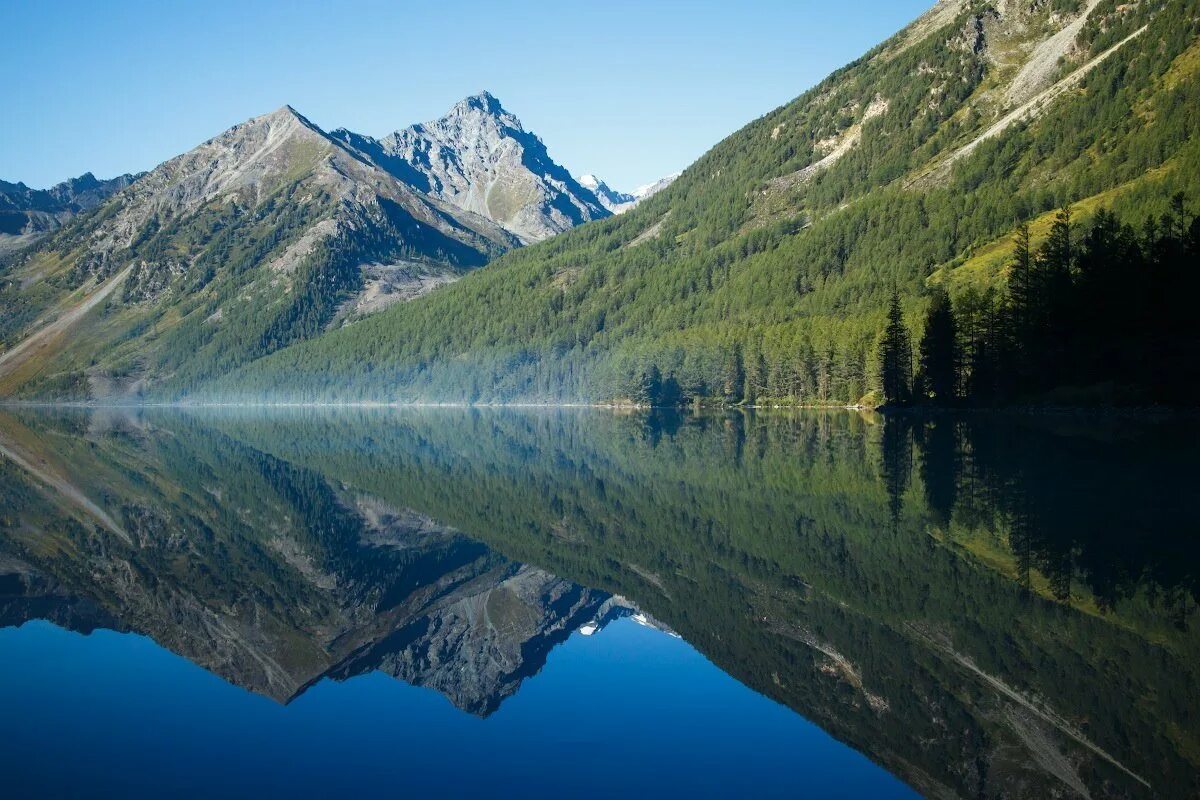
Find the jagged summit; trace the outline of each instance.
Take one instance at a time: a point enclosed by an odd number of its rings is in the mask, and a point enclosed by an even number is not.
[[[604,207],[614,214],[619,214],[633,207],[637,199],[631,194],[615,190],[594,174],[585,174],[579,180],[580,184],[593,193]]]
[[[0,254],[32,243],[48,232],[55,230],[71,220],[76,215],[98,205],[128,186],[140,176],[128,174],[105,180],[97,179],[90,171],[80,176],[66,180],[47,189],[33,189],[22,182],[10,183],[0,179]]]
[[[460,109],[478,109],[490,114],[497,115],[508,114],[501,104],[500,100],[488,91],[484,90],[476,94],[463,99],[452,108],[450,114]]]
[[[484,91],[459,101],[438,119],[406,127],[380,139],[341,129],[333,132],[334,137],[417,190],[454,206],[494,221],[526,243],[542,240],[582,223],[611,215],[595,196],[549,156],[546,145],[492,94]]]

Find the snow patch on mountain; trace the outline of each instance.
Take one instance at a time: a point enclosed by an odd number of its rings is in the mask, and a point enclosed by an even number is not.
[[[601,179],[592,174],[584,175],[579,179],[579,183],[594,194],[602,205],[614,214],[621,214],[633,208],[641,202],[666,188],[678,178],[681,173],[677,172],[651,183],[640,186],[631,192],[621,192],[613,189]]]

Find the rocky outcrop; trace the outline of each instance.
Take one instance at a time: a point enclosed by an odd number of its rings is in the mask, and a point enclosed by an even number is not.
[[[527,243],[544,239],[585,222],[609,216],[610,212],[564,168],[552,160],[542,140],[530,132],[487,91],[460,101],[443,118],[403,129],[379,140],[340,129],[333,136],[420,192],[460,209],[490,219]]]

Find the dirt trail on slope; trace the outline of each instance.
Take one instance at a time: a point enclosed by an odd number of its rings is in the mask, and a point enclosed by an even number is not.
[[[45,352],[54,342],[87,314],[111,295],[115,290],[128,276],[133,267],[127,267],[76,305],[67,309],[54,320],[32,334],[13,348],[0,355],[0,379],[10,375],[33,358]]]
[[[1014,124],[1034,118],[1044,111],[1050,103],[1069,90],[1078,86],[1086,75],[1126,44],[1146,31],[1148,26],[1144,26],[1099,55],[1053,85],[1037,94],[1029,100],[1006,114],[970,142],[955,151],[931,170],[906,182],[905,187],[926,186],[947,178],[953,164],[971,154],[983,142],[1001,134]]]

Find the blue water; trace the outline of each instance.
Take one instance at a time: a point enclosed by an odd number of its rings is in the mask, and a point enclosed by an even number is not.
[[[140,636],[99,631],[85,637],[40,621],[0,630],[0,705],[3,729],[0,762],[4,797],[308,797],[549,796],[592,797],[651,796],[895,798],[916,796],[896,778],[789,710],[749,690],[716,668],[687,643],[626,619],[589,638],[577,633],[551,653],[546,667],[487,720],[464,714],[438,694],[374,673],[339,683],[325,679],[286,707],[239,689]]]

